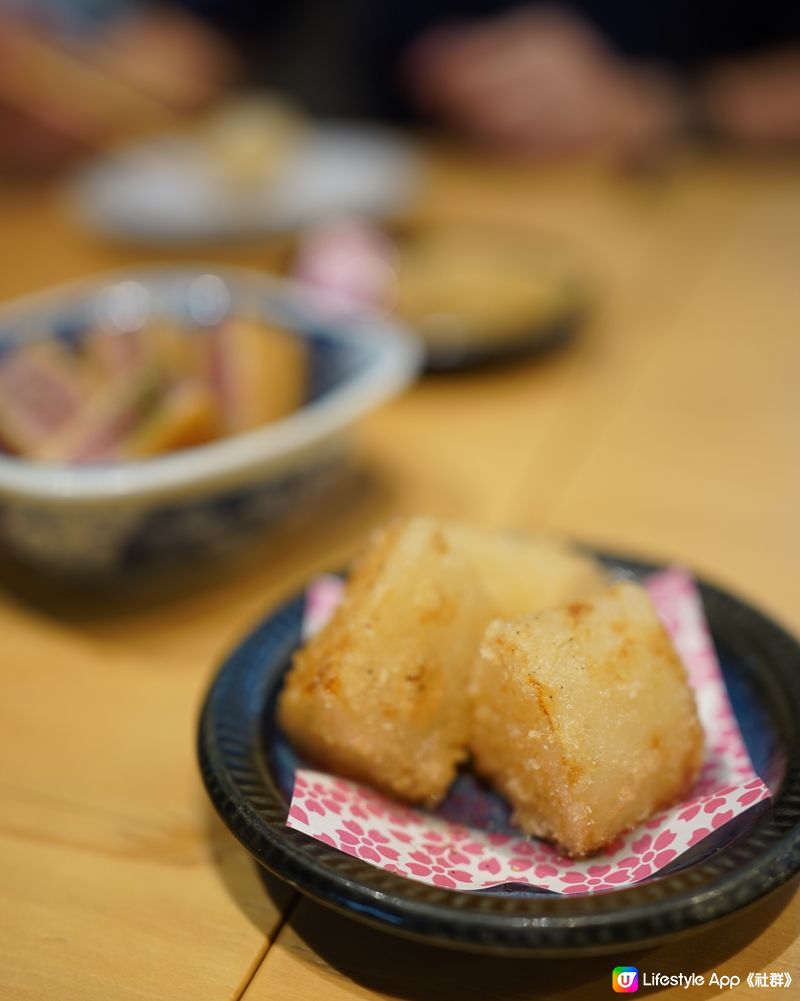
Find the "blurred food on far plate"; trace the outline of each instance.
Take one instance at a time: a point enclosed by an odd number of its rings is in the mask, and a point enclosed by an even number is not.
[[[335,215],[354,213],[371,216],[388,216],[408,206],[417,189],[421,169],[412,143],[397,132],[368,125],[336,121],[321,123],[307,118],[294,106],[277,97],[244,95],[222,105],[202,120],[118,150],[94,162],[77,175],[71,188],[79,216],[92,227],[121,239],[162,242],[243,237],[292,230]]]
[[[316,290],[328,307],[345,312],[365,307],[390,309],[423,340],[430,369],[455,369],[534,351],[564,340],[576,327],[589,306],[589,288],[571,254],[555,240],[542,234],[465,222],[393,227],[384,233],[367,223],[344,219],[312,228],[300,239],[293,267],[298,278]]]

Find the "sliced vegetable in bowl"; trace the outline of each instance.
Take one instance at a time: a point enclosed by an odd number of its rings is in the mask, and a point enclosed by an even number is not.
[[[405,386],[418,369],[418,349],[402,329],[383,318],[368,316],[334,320],[291,284],[244,270],[165,267],[72,285],[10,304],[0,311],[0,444],[8,454],[0,456],[0,538],[17,553],[49,568],[81,572],[117,570],[152,553],[186,552],[218,545],[221,537],[248,532],[257,522],[276,521],[337,465],[343,433],[357,418]]]
[[[139,459],[201,444],[267,424],[297,410],[304,402],[307,354],[305,342],[290,331],[256,320],[228,316],[210,327],[157,318],[136,331],[98,326],[88,329],[69,347],[56,340],[21,344],[8,350],[0,362],[0,444],[7,452],[35,460],[81,464]]]

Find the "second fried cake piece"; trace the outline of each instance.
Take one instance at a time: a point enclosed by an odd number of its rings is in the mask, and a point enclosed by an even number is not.
[[[608,586],[609,580],[601,564],[594,558],[581,552],[565,541],[545,535],[521,535],[501,532],[462,522],[451,522],[444,525],[447,538],[469,565],[475,575],[477,585],[485,592],[490,605],[489,616],[507,620],[538,612],[544,608],[589,596]]]
[[[643,588],[622,582],[589,599],[568,604],[513,622],[494,621],[487,630],[472,684],[473,710],[470,743],[477,770],[491,780],[514,807],[514,821],[527,833],[552,839],[570,856],[583,856],[604,847],[622,832],[677,801],[692,787],[703,756],[703,736],[685,670]]]
[[[422,517],[394,522],[374,535],[350,576],[343,601],[328,625],[297,654],[280,701],[280,721],[295,746],[308,760],[335,773],[369,783],[398,798],[433,805],[443,797],[465,755],[469,722],[468,686],[478,646],[488,618],[486,598],[474,584],[473,574],[433,519]]]

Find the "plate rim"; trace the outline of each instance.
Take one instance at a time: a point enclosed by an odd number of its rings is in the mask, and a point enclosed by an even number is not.
[[[686,870],[610,893],[590,895],[514,896],[490,895],[432,887],[382,870],[275,822],[281,808],[285,819],[287,807],[270,776],[265,773],[255,733],[226,725],[224,697],[241,674],[253,671],[246,659],[283,617],[297,614],[304,595],[302,590],[263,617],[227,655],[213,677],[203,703],[197,733],[198,758],[205,787],[224,823],[260,864],[310,898],[348,916],[409,938],[461,949],[505,955],[556,956],[613,952],[621,947],[644,948],[664,940],[703,929],[737,913],[781,887],[800,871],[800,755],[787,754],[786,773],[767,826],[756,824],[739,842]],[[696,576],[704,604],[743,616],[746,626],[800,663],[800,644],[786,629],[748,602]],[[630,573],[654,572],[666,565],[633,557],[597,552],[606,564]],[[261,702],[255,715],[261,721],[271,672],[261,672]],[[794,701],[800,717],[800,670],[796,671]],[[295,646],[284,642],[286,659]],[[781,680],[788,686],[792,679],[787,670]]]

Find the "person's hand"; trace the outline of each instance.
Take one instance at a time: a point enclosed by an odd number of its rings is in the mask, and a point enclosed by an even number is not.
[[[703,94],[708,122],[721,135],[736,142],[753,146],[770,147],[800,144],[800,51],[796,48],[722,62],[709,68],[706,74]]]
[[[180,10],[162,6],[133,12],[114,21],[96,36],[87,55],[95,64],[129,84],[178,110],[192,111],[205,106],[218,95],[234,74],[236,58],[229,44],[212,28],[200,20]]]
[[[202,108],[214,98],[233,74],[234,58],[226,42],[191,16],[159,8],[125,16],[85,39],[71,39],[68,44],[39,23],[28,23],[23,17],[0,14],[0,167],[26,174],[55,168],[83,153],[144,132],[179,126],[185,114]]]
[[[489,21],[438,29],[421,38],[408,54],[404,71],[418,102],[426,110],[484,144],[526,154],[550,155],[599,149],[623,157],[638,157],[658,148],[674,135],[681,125],[681,104],[667,77],[653,70],[631,66],[612,53],[598,34],[585,22],[558,8],[520,8]]]

